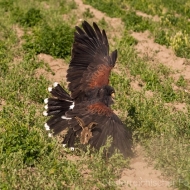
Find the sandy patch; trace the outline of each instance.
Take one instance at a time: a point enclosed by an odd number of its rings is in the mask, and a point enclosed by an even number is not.
[[[159,170],[154,169],[154,167],[148,164],[148,163],[145,159],[144,152],[140,146],[137,146],[136,151],[136,155],[135,157],[131,159],[130,168],[131,169],[127,169],[123,170],[121,177],[117,182],[118,185],[122,185],[121,190],[127,190],[125,189],[134,190],[168,190],[173,188],[170,188],[171,182],[163,176]]]
[[[69,14],[65,14],[63,15],[63,19],[68,22],[68,20],[71,20],[71,24],[73,22],[72,18],[75,17],[77,18],[77,21],[72,24],[76,25],[80,25],[82,21],[86,20],[87,21],[90,23],[95,22],[97,23],[103,19],[104,19],[109,26],[108,28],[106,25],[103,28],[105,29],[109,39],[110,39],[109,42],[111,43],[113,42],[114,44],[114,40],[112,40],[116,37],[122,36],[124,29],[124,25],[121,20],[120,18],[111,18],[109,17],[104,13],[96,9],[89,5],[84,4],[82,0],[75,0],[75,1],[77,5],[77,9],[72,10]],[[83,14],[87,9],[94,15],[93,18],[85,18]]]
[[[145,84],[141,79],[139,75],[135,76],[133,76],[130,74],[130,70],[125,68],[125,73],[128,79],[129,77],[130,81],[130,87],[135,91],[139,92],[143,92],[144,90],[143,88]],[[145,97],[149,98],[153,97],[154,93],[150,90],[146,90],[145,93]]]
[[[133,82],[132,80],[130,84],[133,89],[137,91],[141,91],[142,90],[142,86],[137,80],[133,80]]]
[[[37,55],[39,56],[37,56],[39,60],[44,61],[46,64],[47,62],[49,66],[52,71],[53,72],[49,72],[44,69],[45,68],[40,68],[36,70],[36,76],[38,77],[42,75],[47,79],[51,81],[52,83],[55,82],[65,82],[66,84],[66,78],[68,66],[69,65],[65,63],[63,59],[56,59],[49,55],[40,53],[42,54]]]
[[[134,80],[130,82],[130,84],[133,90],[137,91],[138,92],[142,92],[143,90],[144,83],[143,85],[143,83],[138,81],[139,80]],[[146,90],[145,92],[145,96],[146,98],[150,98],[154,96],[154,92],[153,92],[150,90]]]
[[[188,111],[186,103],[165,103],[165,106],[170,108],[174,111],[181,111],[185,113],[188,113]]]
[[[176,81],[180,77],[178,76],[183,75],[185,80],[190,80],[190,65],[188,64],[189,60],[182,58],[176,56],[172,49],[170,49],[165,46],[160,45],[154,42],[154,39],[150,37],[150,33],[147,31],[143,33],[133,32],[132,35],[133,37],[138,40],[138,44],[135,47],[140,57],[145,57],[155,64],[157,63],[161,63],[163,64],[174,71],[174,72],[177,71],[177,74],[172,75]]]
[[[4,105],[5,107],[6,103],[5,100],[1,99],[0,100],[0,111],[2,111]]]
[[[147,31],[143,33],[133,32],[132,35],[133,37],[138,40],[138,44],[135,47],[135,48],[139,54],[141,56],[145,55],[151,58],[156,63],[162,63],[167,66],[171,68],[176,70],[180,70],[185,67],[183,66],[185,59],[186,58],[180,58],[175,55],[173,51],[174,50],[169,49],[165,46],[160,45],[154,42],[154,39],[150,37],[150,33]]]
[[[151,19],[156,22],[159,22],[160,20],[159,16],[157,15],[154,16],[150,15],[147,14],[138,10],[136,12],[137,15],[142,17]]]
[[[13,30],[15,30],[16,34],[21,41],[22,36],[23,38],[24,32],[21,28],[16,25],[13,25]]]

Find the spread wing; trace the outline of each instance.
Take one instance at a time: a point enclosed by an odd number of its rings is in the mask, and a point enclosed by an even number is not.
[[[109,150],[109,155],[111,155],[116,149],[120,151],[124,156],[125,157],[131,156],[132,154],[132,135],[130,131],[121,121],[118,117],[110,108],[99,102],[89,104],[88,102],[84,103],[83,101],[83,103],[76,105],[73,110],[69,111],[66,113],[67,117],[72,118],[72,119],[68,121],[69,125],[72,129],[75,134],[81,138],[80,134],[81,135],[83,130],[79,124],[78,123],[76,117],[81,119],[87,126],[91,123],[96,123],[96,125],[90,129],[89,129],[92,133],[92,137],[89,139],[88,144],[97,149],[106,144],[106,140],[110,135],[113,139],[111,146]]]
[[[82,92],[87,91],[90,89],[98,88],[109,84],[109,77],[111,70],[114,66],[117,58],[117,49],[109,55],[109,46],[106,34],[104,30],[100,31],[99,27],[93,22],[93,27],[89,25],[85,20],[82,24],[83,29],[76,26],[77,31],[74,35],[74,40],[72,52],[72,57],[69,68],[67,72],[67,79],[69,83],[68,87],[71,92],[71,97],[75,99]]]

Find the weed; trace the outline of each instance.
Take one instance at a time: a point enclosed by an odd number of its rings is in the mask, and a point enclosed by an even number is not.
[[[101,28],[107,28],[108,26],[108,24],[104,18],[104,17],[98,22],[98,26],[99,24]]]
[[[169,42],[168,35],[167,31],[161,30],[160,30],[156,33],[154,41],[157,43],[161,44],[162,45],[166,45],[168,47],[169,46]]]
[[[25,36],[26,42],[27,43],[23,44],[24,49],[28,51],[29,50],[34,52],[37,54],[41,53],[45,53],[56,57],[63,58],[64,58],[70,55],[72,42],[73,42],[73,29],[71,29],[66,23],[62,23],[52,27],[51,28],[48,24],[44,24],[43,27],[37,28],[34,29],[32,35],[27,35]]]
[[[76,9],[77,7],[77,5],[75,1],[73,0],[69,1],[64,0],[60,1],[60,5],[59,3],[60,9],[60,13],[65,14],[69,13],[72,9]]]
[[[176,85],[180,87],[184,87],[184,89],[187,85],[187,82],[181,74],[178,80],[177,79]]]
[[[22,26],[26,26],[30,27],[34,26],[38,24],[41,19],[42,21],[42,15],[39,9],[31,8],[26,12],[19,7],[15,7],[12,11],[12,16],[15,22],[20,24]]]
[[[93,12],[91,12],[89,8],[85,8],[87,9],[83,12],[83,17],[86,18],[93,18],[94,16]]]
[[[29,9],[24,15],[23,18],[19,18],[18,21],[21,25],[30,27],[34,26],[38,23],[39,23],[40,20],[42,20],[42,15],[40,11],[40,10],[33,8]]]

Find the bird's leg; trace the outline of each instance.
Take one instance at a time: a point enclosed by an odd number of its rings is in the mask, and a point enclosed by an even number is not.
[[[92,122],[90,123],[86,126],[83,120],[78,117],[75,117],[79,125],[80,125],[82,129],[80,137],[80,140],[81,144],[87,144],[90,139],[91,137],[92,139],[92,134],[91,130],[93,126],[93,125],[97,125],[97,124],[96,122]]]

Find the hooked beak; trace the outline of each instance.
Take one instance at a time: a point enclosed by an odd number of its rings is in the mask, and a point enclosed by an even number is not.
[[[111,96],[114,100],[115,97],[115,93],[112,93]]]

